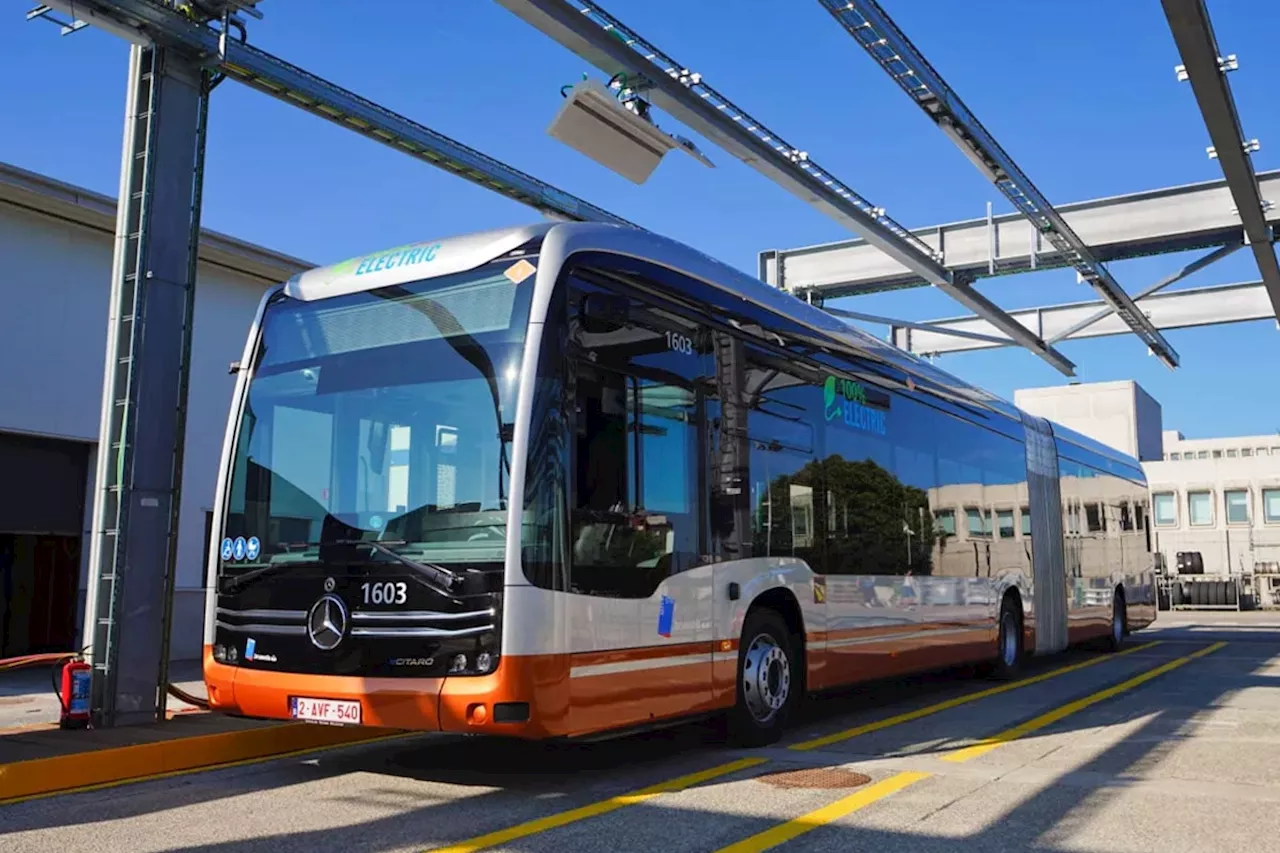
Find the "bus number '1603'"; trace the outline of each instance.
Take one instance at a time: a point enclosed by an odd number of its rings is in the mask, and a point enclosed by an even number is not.
[[[694,344],[692,338],[675,332],[668,331],[664,332],[668,349],[682,354],[691,355],[694,353]]]
[[[407,584],[403,582],[386,582],[382,583],[365,583],[361,585],[364,604],[404,604],[407,600]]]

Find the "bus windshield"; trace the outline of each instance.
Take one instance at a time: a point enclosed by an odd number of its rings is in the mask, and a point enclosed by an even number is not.
[[[280,296],[267,305],[235,446],[220,556],[223,569],[319,558],[320,547],[377,539],[387,551],[438,564],[500,564],[504,555],[511,433],[532,278],[517,284],[503,274],[509,260],[456,275],[308,302]]]

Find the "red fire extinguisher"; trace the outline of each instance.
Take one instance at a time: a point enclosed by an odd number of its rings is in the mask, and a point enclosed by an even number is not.
[[[88,727],[91,713],[91,666],[81,659],[73,659],[65,664],[62,669],[59,695],[61,707],[60,727],[64,729],[83,728]]]

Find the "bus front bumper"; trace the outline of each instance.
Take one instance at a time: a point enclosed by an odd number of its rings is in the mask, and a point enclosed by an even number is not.
[[[556,700],[564,691],[549,688],[556,680],[556,667],[536,658],[501,658],[497,670],[487,675],[432,678],[373,678],[281,672],[221,664],[213,658],[211,645],[204,648],[203,670],[211,710],[255,718],[292,720],[295,699],[360,704],[360,725],[410,730],[459,732],[533,738],[553,737],[564,733],[568,703]]]

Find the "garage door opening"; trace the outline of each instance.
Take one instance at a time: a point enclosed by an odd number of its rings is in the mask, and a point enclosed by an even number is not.
[[[72,650],[78,632],[77,613],[89,447],[83,443],[0,432],[0,658],[43,652]]]

